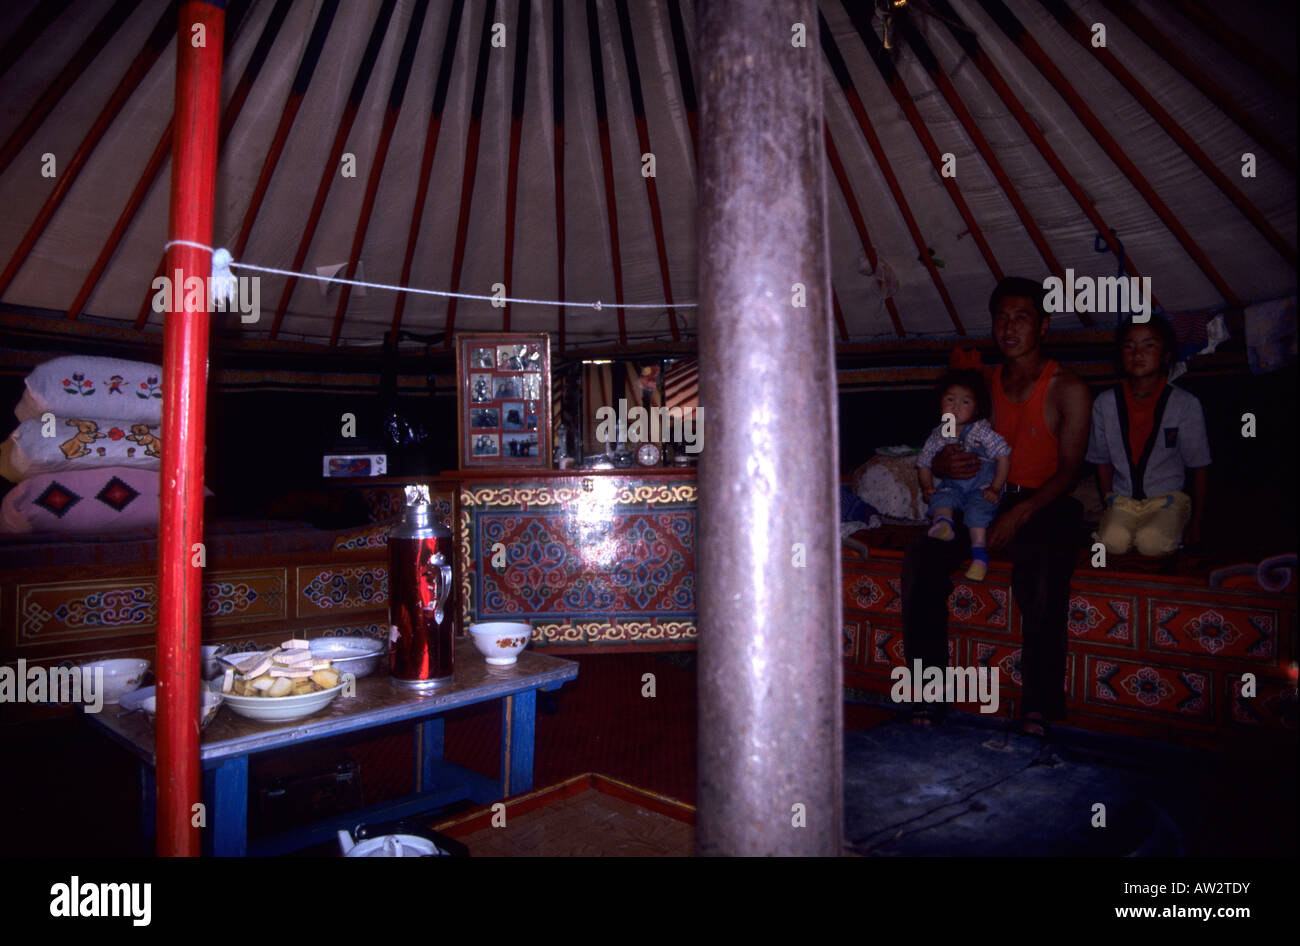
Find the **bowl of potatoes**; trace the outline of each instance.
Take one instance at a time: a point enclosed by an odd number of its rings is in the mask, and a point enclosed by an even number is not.
[[[237,714],[257,721],[282,722],[304,718],[324,708],[344,689],[351,678],[332,666],[330,660],[314,656],[305,641],[288,641],[282,646],[265,652],[235,654],[222,658],[229,666],[220,680],[212,683],[222,691],[224,704]]]

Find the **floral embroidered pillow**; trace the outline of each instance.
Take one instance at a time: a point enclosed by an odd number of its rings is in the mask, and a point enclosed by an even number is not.
[[[53,413],[61,426],[67,419],[87,417],[159,425],[162,417],[162,371],[159,365],[103,357],[75,355],[58,357],[36,367],[25,380],[26,390],[14,412],[20,421],[40,418],[47,412]]]
[[[160,425],[75,416],[68,418],[33,419],[22,422],[6,442],[0,445],[0,475],[15,482],[43,473],[108,466],[125,466],[156,471],[160,469],[161,450]]]

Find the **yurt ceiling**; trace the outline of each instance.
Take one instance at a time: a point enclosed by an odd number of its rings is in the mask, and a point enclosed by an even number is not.
[[[695,13],[688,0],[234,0],[228,4],[214,243],[245,264],[432,290],[535,300],[508,305],[261,275],[259,321],[217,316],[222,336],[346,346],[377,344],[391,328],[430,335],[481,330],[549,331],[567,347],[692,340],[697,332],[696,154],[700,141]],[[1243,305],[1296,290],[1296,93],[1293,4],[1138,0],[821,0],[819,22],[805,24],[807,54],[823,57],[829,245],[838,340],[855,343],[986,334],[988,294],[999,275],[1146,275],[1164,311]],[[176,8],[153,0],[9,0],[0,11],[0,312],[159,333],[162,317],[149,304],[167,236]],[[1084,328],[1089,317],[1073,315],[1057,328]],[[780,129],[755,129],[754,148]]]

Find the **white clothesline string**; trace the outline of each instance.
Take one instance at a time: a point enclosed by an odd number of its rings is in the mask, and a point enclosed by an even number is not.
[[[213,279],[230,278],[230,267],[234,268],[290,277],[342,284],[365,288],[443,297],[516,304],[528,304],[555,307],[581,307],[596,309],[642,309],[697,308],[699,303],[685,303],[623,304],[595,302],[576,302],[458,293],[325,276],[233,261],[228,251],[222,248],[215,249],[197,242],[185,240],[174,240],[165,244],[164,251],[178,245],[200,249],[213,255]]]

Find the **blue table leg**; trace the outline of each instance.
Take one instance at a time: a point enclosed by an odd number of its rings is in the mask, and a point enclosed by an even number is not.
[[[217,766],[213,775],[214,792],[213,807],[210,815],[213,832],[213,855],[220,857],[244,857],[247,852],[248,778],[248,756],[240,756],[224,760]]]
[[[444,721],[441,716],[421,721],[415,728],[415,791],[420,792],[427,791],[435,787],[437,763],[443,759],[444,749]]]
[[[531,790],[533,777],[536,705],[536,690],[527,690],[505,698],[502,715],[501,762],[502,790],[503,798]]]
[[[140,819],[143,853],[147,856],[152,856],[155,852],[156,824],[156,780],[153,768],[142,762],[140,766],[141,794]]]

